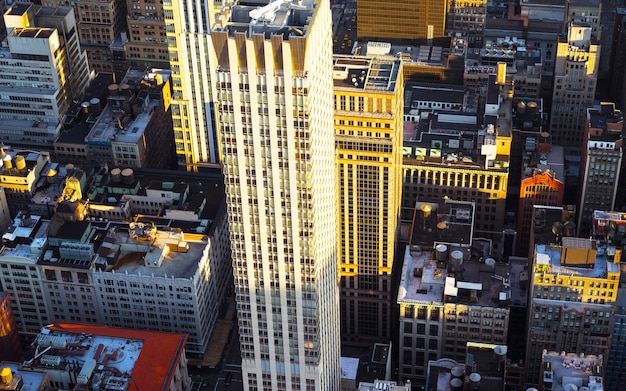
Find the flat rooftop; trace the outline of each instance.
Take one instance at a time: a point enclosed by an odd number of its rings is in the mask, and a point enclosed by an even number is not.
[[[20,217],[24,215],[19,215],[3,236],[3,241],[5,244],[0,251],[0,257],[16,257],[25,258],[35,262],[38,260],[41,250],[45,245],[47,241],[47,233],[49,225],[49,221],[40,219],[40,216]]]
[[[461,386],[465,381],[465,376],[470,369],[463,363],[458,363],[451,359],[444,358],[436,361],[431,360],[428,362],[427,381],[426,391],[453,391],[452,387],[450,383],[453,378],[452,373],[454,371],[456,375],[461,374]]]
[[[363,57],[357,56],[340,56],[336,55],[333,59],[333,71],[334,87],[358,90],[373,91],[382,91],[393,92],[396,88],[396,84],[401,64],[399,60],[391,59]]]
[[[169,389],[176,368],[184,350],[187,335],[125,329],[102,326],[56,323],[45,327],[37,337],[36,342],[41,349],[52,345],[51,350],[33,362],[33,366],[46,365],[69,370],[70,363],[81,363],[81,369],[77,378],[78,384],[93,385],[97,382],[103,385],[112,382],[128,387],[129,391]]]
[[[368,382],[360,382],[358,387],[358,391],[409,391],[411,386],[398,385],[396,381],[376,380],[372,383]]]
[[[495,302],[497,306],[508,306],[511,297],[505,293],[510,289],[510,281],[509,268],[507,264],[495,262],[491,264],[474,260],[463,261],[452,269],[448,260],[437,260],[435,254],[438,249],[430,249],[417,246],[406,246],[398,297],[398,303],[417,304],[427,304],[442,305],[446,302],[463,303],[472,305],[493,307]],[[452,247],[450,253],[463,252],[461,249]]]
[[[174,199],[172,204],[169,208],[170,211],[191,211],[197,213],[202,209],[198,219],[205,220],[214,220],[223,207],[225,201],[223,176],[219,173],[193,173],[171,170],[133,168],[133,175],[134,179],[132,183],[127,184],[122,181],[116,182],[112,175],[112,170],[102,170],[94,176],[93,185],[86,196],[92,204],[105,205],[117,205],[130,199],[150,201],[146,197],[149,190],[162,190],[175,193],[180,191],[181,197],[178,201]],[[167,210],[160,217],[166,218]],[[187,193],[187,198],[183,197]]]
[[[67,15],[71,12],[74,12],[73,8],[69,7],[65,8],[61,7],[42,6],[37,8],[36,13],[37,16],[56,16],[63,17]]]
[[[345,357],[342,356],[340,359],[341,367],[341,378],[349,380],[356,380],[360,360],[359,358]]]
[[[602,356],[569,354],[552,352],[547,352],[543,354],[543,383],[550,383],[553,391],[567,391],[574,388],[568,388],[568,385],[575,385],[579,390],[583,387],[588,387],[589,391],[600,391],[604,389],[602,376],[603,366],[603,361]]]
[[[458,201],[448,199],[443,201],[431,202],[417,201],[415,207],[410,244],[433,246],[437,243],[444,243],[464,245],[468,245],[472,243],[473,235],[474,213],[474,204],[470,202]]]
[[[140,87],[127,97],[129,103],[133,105],[132,114],[118,109],[109,104],[104,108],[89,133],[85,138],[86,144],[107,145],[114,143],[123,143],[136,144],[142,140],[147,127],[151,120],[154,111],[161,103],[161,99],[154,99],[154,95],[149,93],[146,89]],[[150,74],[143,71],[131,70],[126,76],[123,82],[118,87],[117,92],[122,99],[131,86],[139,86],[144,78],[148,78]],[[158,72],[163,75],[165,81],[169,76],[169,71]]]
[[[619,273],[619,265],[608,261],[605,248],[603,247],[598,248],[595,262],[591,265],[582,265],[578,268],[571,265],[561,265],[562,246],[557,246],[540,244],[535,246],[535,264],[548,264],[548,273],[555,274],[566,274],[572,276],[591,278],[607,278],[607,273]],[[586,248],[585,246],[590,243],[589,239],[566,237],[562,237],[564,247]]]
[[[32,4],[28,3],[16,3],[4,14],[11,15],[23,15],[29,8],[33,6]]]
[[[509,257],[511,292],[511,304],[520,307],[526,307],[528,299],[529,275],[527,268],[527,258],[517,257]]]
[[[119,224],[117,229],[109,231],[99,253],[104,256],[105,248],[109,250],[108,254],[115,253],[119,248],[120,252],[113,265],[108,266],[105,270],[108,272],[125,273],[132,275],[152,275],[160,277],[189,279],[195,275],[198,269],[198,263],[202,258],[209,241],[203,235],[184,234],[174,231],[157,231],[151,242],[147,242],[143,237],[132,237],[129,233],[128,224]],[[155,257],[163,256],[162,263],[158,267],[146,265]],[[179,245],[187,245],[186,251],[166,250]]]
[[[47,378],[47,374],[44,370],[38,371],[24,370],[21,368],[21,364],[9,362],[0,362],[0,368],[10,368],[13,376],[14,380],[21,378],[23,385],[22,390],[35,390],[44,389],[42,387],[44,382]]]
[[[357,48],[360,53],[368,55],[372,53],[400,58],[405,63],[416,65],[447,66],[449,55],[461,56],[465,55],[467,43],[463,38],[457,37],[451,38],[444,38],[436,45],[423,44],[410,46],[371,41]]]
[[[403,143],[405,164],[436,165],[442,165],[453,168],[471,168],[484,169],[486,156],[481,153],[481,146],[485,143],[491,142],[495,144],[496,135],[488,132],[487,128],[482,127],[476,114],[440,111],[431,113],[421,112],[419,121],[415,127],[415,134],[407,141],[407,134]],[[496,155],[487,169],[509,171],[509,155]],[[503,126],[496,131],[501,132],[506,136],[510,131],[509,126]],[[498,119],[498,123],[507,121]]]
[[[457,104],[464,104],[466,92],[463,87],[449,86],[442,86],[418,85],[409,83],[406,87],[405,93],[410,94],[411,101],[433,101]]]

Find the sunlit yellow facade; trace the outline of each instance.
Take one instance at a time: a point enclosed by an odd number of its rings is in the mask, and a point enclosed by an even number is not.
[[[171,107],[176,153],[179,167],[191,171],[197,171],[202,166],[215,166],[218,161],[218,141],[215,127],[214,86],[211,82],[211,78],[214,56],[210,35],[210,28],[215,20],[215,13],[222,2],[210,1],[199,5],[181,0],[164,0],[163,6],[168,46],[173,94]],[[195,6],[202,7],[201,12],[196,10]]]
[[[357,5],[357,18],[358,28],[357,33],[359,38],[384,39],[422,39],[443,37],[446,23],[447,0],[402,0],[386,2],[382,2],[375,0],[358,0]]]
[[[335,71],[334,92],[334,121],[337,156],[337,218],[339,275],[341,282],[342,340],[357,342],[388,339],[390,335],[391,309],[391,279],[396,231],[401,200],[403,101],[402,63],[398,60],[376,59],[362,57],[336,56],[334,66]]]

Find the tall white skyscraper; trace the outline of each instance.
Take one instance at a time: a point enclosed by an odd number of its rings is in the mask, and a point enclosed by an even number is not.
[[[333,122],[333,90],[330,7],[328,0],[278,0],[261,8],[239,5],[224,8],[224,13],[217,15],[211,34],[216,63],[212,75],[216,96],[215,106],[221,143],[221,156],[225,178],[242,358],[243,379],[246,390],[339,390],[340,364],[339,303],[336,254],[335,157]]]
[[[179,166],[191,171],[197,171],[200,167],[218,163],[218,144],[214,119],[213,93],[211,81],[210,60],[212,48],[210,42],[210,28],[215,18],[215,11],[221,6],[221,1],[213,0],[194,1],[190,0],[163,0],[164,18],[165,18],[171,69],[171,77],[173,90],[171,103],[176,152]]]

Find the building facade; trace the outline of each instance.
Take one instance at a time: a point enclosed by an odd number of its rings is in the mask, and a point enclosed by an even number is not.
[[[195,11],[194,4],[181,0],[165,1],[163,5],[167,29],[168,48],[172,73],[172,116],[178,165],[189,171],[196,171],[201,167],[219,162],[219,154],[217,132],[215,126],[215,84],[211,81],[213,54],[209,34],[211,27],[215,20],[215,8],[219,2],[211,1],[205,3],[201,13]]]
[[[611,330],[620,277],[619,262],[622,253],[607,241],[615,234],[614,225],[622,220],[618,213],[594,211],[594,230],[593,239],[578,238],[559,234],[551,228],[562,223],[563,209],[559,207],[547,207],[535,206],[533,227],[535,239],[532,267],[529,276],[528,330],[525,367],[527,385],[537,387],[543,383],[542,356],[544,349],[554,351],[608,357],[611,338]]]
[[[157,2],[149,0],[144,0],[140,1],[126,1],[128,41],[124,42],[125,59],[130,67],[134,69],[159,68],[166,69],[170,69],[166,27],[164,16],[164,6],[162,2]]]
[[[126,6],[125,2],[117,0],[107,0],[95,2],[88,0],[79,0],[75,2],[74,7],[78,23],[77,28],[81,45],[87,53],[90,68],[97,72],[112,73],[116,73],[115,65],[115,60],[112,55],[111,45],[115,45],[116,38],[121,37],[121,32],[126,28]]]
[[[0,139],[5,145],[20,148],[36,148],[42,151],[51,151],[51,144],[59,133],[61,119],[73,99],[80,98],[88,80],[87,63],[75,41],[67,30],[76,30],[70,9],[39,8],[37,13],[35,6],[29,3],[17,3],[5,13],[4,17],[8,35],[1,49],[2,59],[0,63],[0,123],[3,129]],[[40,23],[37,15],[57,12],[56,16],[45,15]]]
[[[337,236],[338,256],[341,290],[342,341],[365,342],[389,341],[391,331],[391,277],[401,198],[402,165],[403,85],[401,61],[361,57],[336,57],[334,59],[334,72],[335,136],[338,159],[339,179],[337,197],[338,213]]]
[[[397,301],[400,308],[400,318],[398,347],[400,377],[421,381],[427,380],[429,363],[443,358],[464,362],[467,354],[466,346],[471,342],[504,345],[508,336],[511,296],[511,283],[508,264],[497,262],[492,258],[485,258],[489,253],[489,249],[472,240],[475,209],[472,203],[447,200],[441,204],[417,202],[410,244],[405,252]],[[475,253],[478,247],[483,247],[483,252]]]
[[[434,109],[429,113],[421,113],[419,122],[414,125],[415,131],[405,135],[403,168],[404,172],[401,219],[406,222],[411,220],[415,199],[441,199],[445,197],[461,201],[475,202],[477,210],[475,232],[475,236],[493,239],[497,252],[504,225],[506,194],[508,186],[511,140],[511,100],[501,95],[499,87],[495,83],[495,75],[491,75],[491,80],[485,105],[481,109],[485,114],[482,118],[476,114],[443,112]]]
[[[611,49],[609,75],[610,84],[609,85],[609,94],[612,101],[615,102],[618,109],[626,109],[626,73],[624,70],[626,66],[626,50],[624,50],[626,39],[626,8],[617,8],[614,17],[614,28],[611,35]]]
[[[17,326],[19,330],[23,335],[32,337],[38,333],[42,327],[50,322],[49,311],[43,285],[43,278],[40,270],[37,266],[37,260],[46,243],[46,231],[48,227],[48,222],[43,220],[38,216],[28,216],[20,214],[14,221],[11,229],[2,236],[3,245],[0,251],[0,268],[2,272],[0,276],[0,283],[2,290],[10,293],[11,305],[13,309]]]
[[[87,58],[87,54],[81,47],[79,41],[79,35],[77,32],[75,15],[71,7],[39,7],[35,6],[32,10],[35,14],[35,24],[41,27],[56,28],[61,38],[61,43],[66,49],[69,72],[68,79],[70,93],[73,99],[81,100],[91,79]]]
[[[626,363],[626,314],[625,310],[626,304],[626,292],[623,288],[619,288],[615,307],[614,318],[612,329],[610,351],[606,365],[606,369],[604,378],[605,382],[605,389],[611,391],[618,391],[626,380],[626,375],[620,370]]]
[[[466,35],[469,47],[474,48],[482,48],[483,42],[485,22],[487,11],[487,0],[448,0],[450,12],[447,14],[447,26],[446,31],[453,33],[461,32]]]
[[[211,35],[217,63],[211,71],[217,95],[216,105],[224,170],[239,326],[243,381],[246,390],[337,390],[340,384],[339,331],[339,291],[337,283],[336,243],[335,152],[333,122],[332,48],[330,7],[327,1],[279,2],[259,8],[236,5],[220,17]]]
[[[585,132],[582,150],[580,193],[578,207],[578,223],[579,235],[584,237],[588,236],[592,227],[592,215],[595,210],[613,210],[615,203],[622,166],[623,152],[622,146],[624,137],[624,120],[622,111],[616,110],[614,103],[602,102],[599,109],[591,108],[586,109]]]
[[[381,3],[377,1],[366,0],[357,2],[357,33],[358,39],[403,39],[407,40],[440,38],[445,36],[446,18],[448,10],[447,1],[433,0],[420,0],[416,1],[404,0],[391,3]]]
[[[11,303],[10,296],[12,294],[5,290],[0,300],[0,361],[11,361],[18,362],[23,359],[23,351],[17,325]]]
[[[560,146],[553,146],[548,143],[542,143],[541,134],[539,142],[534,144],[529,140],[528,146],[535,150],[526,152],[520,186],[517,220],[516,254],[521,257],[526,257],[531,252],[530,247],[531,228],[533,217],[534,205],[561,206],[563,202],[564,190],[564,174],[563,151]]]
[[[596,90],[600,48],[592,38],[592,27],[570,23],[566,37],[560,36],[556,50],[556,56],[554,68],[554,87],[552,97],[552,109],[550,123],[550,133],[555,144],[563,146],[567,153],[578,155],[583,142],[586,110],[593,106]]]

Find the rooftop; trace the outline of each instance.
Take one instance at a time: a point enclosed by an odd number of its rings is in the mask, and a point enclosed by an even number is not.
[[[587,248],[596,242],[588,239],[569,237],[563,237],[563,246],[543,245],[537,245],[535,251],[535,261],[537,265],[546,265],[548,273],[555,274],[566,274],[572,276],[576,276],[590,278],[607,278],[608,273],[619,273],[619,265],[608,261],[605,248],[601,247],[597,249],[596,257],[593,264],[575,265],[565,265],[561,258],[563,248]]]
[[[422,112],[413,137],[409,140],[405,140],[403,144],[405,148],[405,164],[413,162],[425,165],[432,164],[463,168],[483,168],[508,170],[509,164],[509,155],[503,155],[487,156],[485,152],[481,149],[483,145],[495,145],[497,137],[502,130],[505,136],[510,134],[508,128],[498,128],[498,135],[495,130],[496,128],[493,124],[481,125],[478,115],[459,112],[438,111],[440,112]]]
[[[398,297],[398,303],[442,305],[448,302],[490,307],[494,306],[507,306],[510,301],[510,286],[509,265],[502,263],[498,263],[490,258],[482,261],[473,259],[463,260],[469,251],[456,247],[449,248],[444,245],[439,245],[434,249],[423,248],[419,246],[407,246],[404,259]],[[439,261],[436,256],[441,256]]]
[[[466,346],[467,358],[465,363],[460,363],[448,358],[428,362],[427,381],[426,391],[449,391],[465,389],[473,390],[474,389],[498,391],[504,391],[504,365],[506,358],[507,346],[468,342]]]
[[[527,268],[527,258],[517,257],[509,257],[511,292],[511,304],[520,307],[526,307],[528,298],[529,275]]]
[[[554,178],[564,183],[565,183],[564,151],[563,146],[551,145],[549,150],[535,150],[531,152],[527,150],[524,156],[524,169],[522,173],[522,179],[533,177],[536,174],[546,172],[550,172],[554,174]],[[533,143],[526,139],[526,145]]]
[[[178,171],[140,168],[119,170],[103,168],[93,177],[91,188],[86,192],[85,198],[89,198],[91,204],[95,204],[116,206],[133,198],[147,200],[148,195],[161,190],[173,194],[171,199],[157,194],[159,202],[163,202],[165,206],[162,215],[154,217],[168,218],[168,211],[189,211],[196,215],[197,219],[213,221],[221,210],[224,204],[224,183],[221,173],[190,173]]]
[[[359,358],[345,357],[341,357],[341,379],[356,380],[360,360]]]
[[[370,41],[356,48],[356,52],[368,55],[383,55],[401,58],[404,63],[420,65],[442,66],[446,66],[451,55],[460,57],[464,57],[466,51],[467,43],[463,37],[453,37],[451,38],[439,39],[437,44],[432,45],[428,44],[421,44],[417,46],[393,45],[389,43]]]
[[[623,139],[624,123],[624,118],[621,110],[615,109],[614,103],[601,102],[600,108],[587,108],[587,120],[589,125],[588,136],[588,141],[599,141],[614,142]]]
[[[523,98],[514,98],[512,102],[512,109],[513,113],[512,122],[515,129],[520,131],[540,134],[546,121],[545,120],[543,110],[543,99],[534,99],[525,97]]]
[[[400,61],[395,59],[375,58],[355,56],[343,56],[335,55],[333,71],[334,73],[334,87],[359,90],[372,91],[384,91],[391,92],[395,91],[398,76],[400,68]]]
[[[360,382],[359,384],[358,391],[409,391],[411,388],[410,384],[406,386],[404,385],[398,385],[396,381],[380,380],[377,379],[373,382]]]
[[[64,7],[66,8],[60,7],[46,6],[36,7],[36,16],[56,16],[65,17],[70,13],[74,11],[72,7]]]
[[[465,102],[466,91],[463,87],[449,86],[435,86],[419,84],[414,84],[408,83],[404,93],[409,95],[410,103],[417,101],[436,101],[461,105]]]
[[[469,49],[467,53],[465,64],[466,64],[465,72],[470,74],[477,73],[496,73],[496,67],[498,62],[505,62],[507,65],[507,74],[512,75],[532,75],[539,77],[541,73],[540,70],[536,70],[534,66],[541,66],[542,57],[540,48],[527,44],[526,40],[515,36],[506,36],[493,39],[487,40],[484,48],[478,49]]]
[[[100,109],[96,108],[94,113],[98,118],[85,139],[86,144],[109,145],[114,142],[135,144],[141,141],[145,130],[151,119],[155,108],[162,102],[159,93],[150,93],[150,88],[157,88],[169,78],[169,71],[163,70],[154,70],[150,72],[130,70],[120,85],[113,84],[108,87],[109,95],[106,107],[99,113]],[[89,110],[92,110],[91,105],[101,105],[98,98],[97,104],[94,100],[82,104]]]
[[[565,354],[567,353],[548,352],[544,351],[542,358],[543,362],[543,383],[550,386],[552,391],[567,391],[575,389],[581,389],[586,386],[589,391],[599,391],[603,390],[603,380],[602,376],[603,368],[603,360],[602,356],[585,355],[584,354],[578,355],[573,353]],[[573,384],[576,388],[568,386]]]
[[[465,374],[468,369],[465,364],[459,363],[451,359],[444,358],[439,360],[429,360],[425,390],[430,391],[451,391],[453,390],[451,382],[452,382],[453,378],[459,379],[455,381],[458,382],[454,386],[461,389],[465,381]]]
[[[187,234],[177,231],[161,231],[142,223],[132,224],[119,223],[111,225],[101,247],[98,251],[101,260],[95,262],[97,268],[106,261],[105,271],[135,275],[152,275],[156,277],[187,279],[191,278],[197,273],[198,264],[203,257],[208,244],[207,238],[203,235]]]
[[[45,371],[40,371],[24,370],[19,363],[5,362],[0,362],[0,370],[4,368],[9,368],[12,373],[13,380],[21,379],[23,386],[22,390],[32,390],[47,389],[43,387],[47,382],[48,377]],[[4,390],[2,381],[0,379],[0,390]]]
[[[35,341],[41,352],[48,347],[52,348],[37,359],[31,361],[31,367],[42,368],[51,367],[64,370],[72,363],[82,363],[77,379],[79,386],[94,388],[99,384],[117,383],[128,387],[128,391],[151,390],[167,390],[172,382],[175,369],[182,357],[187,335],[125,329],[112,327],[88,325],[57,323],[44,327]]]
[[[0,256],[5,257],[17,257],[26,258],[34,262],[36,262],[47,241],[47,233],[49,222],[40,218],[40,216],[28,216],[20,213],[14,220],[12,225],[8,228],[6,233],[2,236],[3,245],[0,251]]]
[[[249,38],[254,35],[262,35],[268,40],[270,36],[281,35],[286,39],[290,37],[301,37],[306,36],[311,24],[311,19],[314,15],[317,4],[316,0],[275,0],[263,6],[236,4],[231,7],[223,8],[222,12],[216,16],[216,22],[212,30],[219,31],[227,31],[231,36],[237,33],[246,33]]]
[[[38,165],[42,163],[42,160],[49,160],[49,154],[27,150],[21,150],[9,151],[3,150],[0,153],[0,176],[11,177],[26,177],[30,175],[33,170],[37,168]],[[16,183],[9,179],[8,182]]]
[[[34,28],[15,28],[11,31],[10,36],[14,37],[27,38],[39,38],[46,39],[50,38],[53,34],[55,30],[54,29],[46,28],[32,27]]]
[[[33,6],[32,4],[28,3],[16,3],[11,6],[11,8],[5,13],[8,15],[23,15],[29,8]]]
[[[457,201],[449,199],[446,199],[441,202],[424,202],[420,201],[416,202],[412,226],[411,240],[409,244],[418,245],[423,245],[431,247],[438,243],[442,243],[464,245],[466,246],[472,243],[473,235],[474,213],[475,213],[474,204],[470,202]]]

